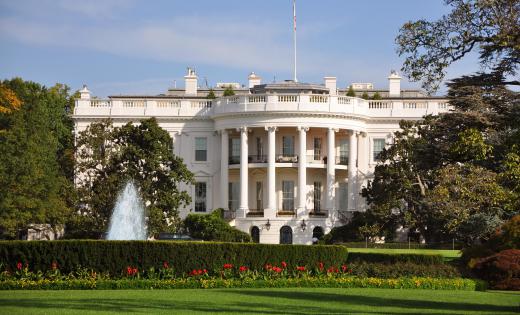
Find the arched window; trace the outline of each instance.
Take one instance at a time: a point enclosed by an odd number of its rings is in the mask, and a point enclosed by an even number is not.
[[[312,238],[313,242],[314,243],[315,243],[323,238],[324,234],[324,231],[322,227],[318,226],[316,226],[313,230]]]
[[[260,231],[258,227],[257,226],[253,226],[250,231],[252,239],[254,243],[259,243],[260,237]]]
[[[280,244],[292,244],[293,240],[292,239],[292,231],[291,227],[287,226],[282,226],[280,230]]]

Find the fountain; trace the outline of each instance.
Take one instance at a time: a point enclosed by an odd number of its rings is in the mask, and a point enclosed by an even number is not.
[[[144,204],[140,197],[136,186],[133,182],[129,181],[118,195],[112,216],[111,216],[107,239],[110,240],[147,240],[147,231],[144,212]]]

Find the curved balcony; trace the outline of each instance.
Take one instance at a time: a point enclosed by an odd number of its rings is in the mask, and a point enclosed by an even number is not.
[[[341,114],[368,115],[368,101],[359,98],[343,96],[306,94],[253,94],[251,95],[243,95],[219,98],[213,101],[213,116],[221,116],[244,113],[271,112],[305,112],[324,113]]]

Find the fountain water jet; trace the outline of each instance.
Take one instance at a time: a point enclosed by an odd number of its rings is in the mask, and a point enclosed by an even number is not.
[[[147,229],[145,221],[144,209],[144,205],[139,195],[136,185],[130,181],[125,186],[123,190],[118,195],[112,216],[111,216],[107,239],[110,240],[147,240]]]

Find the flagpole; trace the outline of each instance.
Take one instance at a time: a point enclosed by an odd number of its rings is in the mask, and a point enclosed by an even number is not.
[[[294,82],[297,82],[297,55],[296,50],[297,52],[296,39],[296,0],[293,0],[293,36],[294,56]]]

